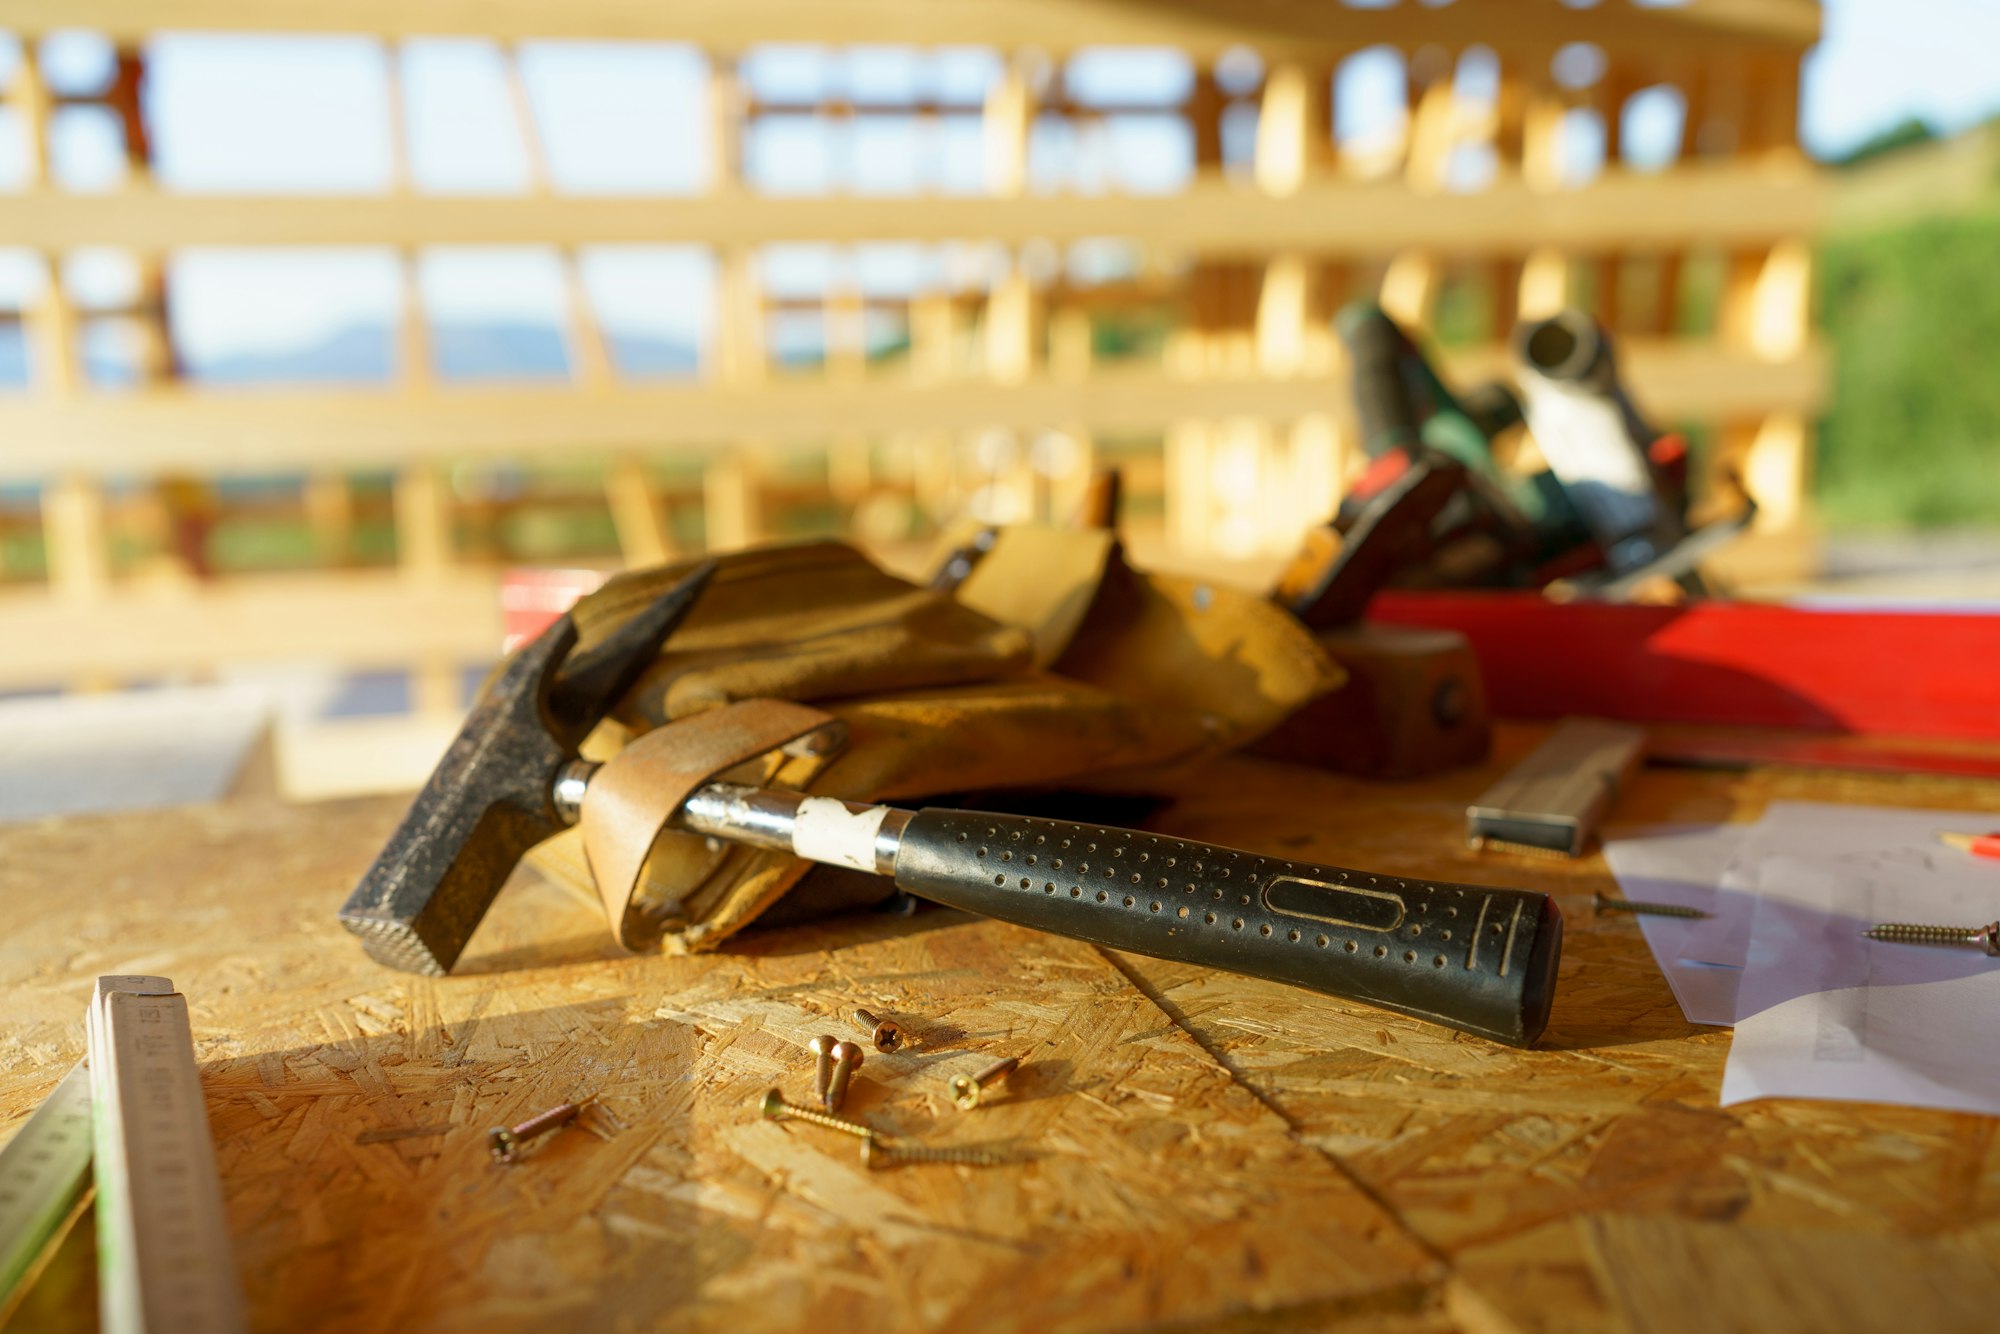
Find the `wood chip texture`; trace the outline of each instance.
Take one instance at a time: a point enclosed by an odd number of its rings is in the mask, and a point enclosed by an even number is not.
[[[237,1251],[255,1326],[276,1329],[1042,1330],[1171,1327],[1380,1331],[1783,1329],[1973,1329],[2000,1272],[2000,1163],[1992,1118],[1807,1101],[1715,1106],[1728,1033],[1685,1024],[1629,918],[1591,918],[1590,893],[1613,886],[1599,857],[1561,864],[1464,852],[1463,806],[1540,735],[1509,728],[1490,766],[1418,784],[1369,785],[1248,758],[1213,765],[1148,823],[1157,831],[1380,871],[1549,889],[1569,917],[1562,985],[1547,1039],[1526,1053],[1292,989],[1126,955],[940,911],[748,934],[717,956],[621,957],[592,905],[524,869],[506,890],[453,978],[419,979],[373,965],[333,914],[402,811],[397,799],[293,807],[250,796],[187,810],[52,820],[0,829],[1,1139],[13,1133],[83,1048],[83,1006],[99,973],[163,973],[188,994]],[[1627,820],[1747,820],[1778,797],[2000,810],[2000,783],[1774,772],[1647,771],[1618,814]],[[1005,1167],[865,1168],[850,1137],[756,1113],[767,1088],[809,1101],[812,1035],[850,1036],[854,1005],[897,1019],[914,1041],[893,1055],[867,1051],[845,1111],[908,1144],[986,1146],[1019,1159]],[[584,1116],[505,1166],[488,1156],[486,1130],[582,1098]],[[974,1113],[953,1107],[947,1083],[1010,1054],[1024,1062]],[[87,1303],[26,1306],[13,1327],[89,1329]]]

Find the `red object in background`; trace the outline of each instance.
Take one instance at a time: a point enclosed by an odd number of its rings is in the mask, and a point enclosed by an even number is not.
[[[1940,835],[1941,841],[1972,856],[1984,859],[2000,860],[2000,834],[1986,834],[1980,835],[1948,833]]]
[[[1550,601],[1534,593],[1390,592],[1376,596],[1368,614],[1375,621],[1457,630],[1467,636],[1479,657],[1491,706],[1498,716],[1526,719],[1594,715],[1645,723],[1712,724],[1872,735],[2000,741],[2000,614],[1818,610],[1722,601],[1669,606]],[[591,569],[507,570],[500,585],[507,651],[532,638],[607,576]],[[1813,757],[1840,767],[1931,768],[1986,774],[1993,771],[1993,756],[1912,758],[1886,753]],[[1795,738],[1760,756],[1768,762],[1805,761]],[[1702,754],[1702,738],[1686,738],[1688,759]],[[1721,750],[1742,751],[1740,739]]]
[[[603,572],[589,569],[557,569],[511,568],[503,572],[500,588],[503,636],[502,651],[510,653],[539,634],[583,596],[598,587],[608,577]]]
[[[1468,636],[1480,660],[1492,710],[1505,718],[1549,718],[1582,714],[1656,723],[1718,724],[1989,741],[2000,740],[2000,614],[1824,610],[1721,601],[1671,606],[1551,602],[1534,593],[1385,592],[1374,599],[1367,614],[1375,621],[1455,630]]]

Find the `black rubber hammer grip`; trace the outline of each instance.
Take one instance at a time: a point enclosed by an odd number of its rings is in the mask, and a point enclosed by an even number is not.
[[[991,917],[1124,950],[1268,979],[1382,1007],[1516,1046],[1530,1045],[1545,1027],[1552,999],[1562,936],[1562,915],[1544,893],[1409,879],[1284,860],[1168,837],[1062,821],[941,809],[917,811],[903,831],[895,865],[895,883],[912,894]]]

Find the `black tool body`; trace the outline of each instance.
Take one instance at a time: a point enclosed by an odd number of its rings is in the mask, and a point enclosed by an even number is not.
[[[1264,978],[1390,1009],[1520,1047],[1531,1044],[1547,1024],[1563,933],[1561,915],[1545,893],[1400,878],[1257,855],[1192,841],[1064,821],[931,808],[913,815],[904,829],[895,863],[896,885],[912,894],[977,913],[1123,950]]]

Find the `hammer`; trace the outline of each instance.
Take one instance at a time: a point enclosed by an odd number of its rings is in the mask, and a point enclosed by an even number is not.
[[[709,562],[672,587],[600,643],[579,653],[574,619],[567,612],[512,658],[484,691],[402,822],[338,914],[377,961],[403,970],[439,976],[449,972],[513,868],[528,850],[570,823],[557,815],[553,790],[559,772],[578,757],[577,747],[633,684],[695,603],[715,570]]]
[[[667,828],[889,877],[908,893],[971,912],[1101,945],[1281,982],[1380,1006],[1514,1045],[1528,1045],[1544,1029],[1552,999],[1562,932],[1562,917],[1547,894],[1366,873],[1095,824],[941,808],[914,811],[707,779],[689,787],[666,818]],[[616,700],[691,605],[710,573],[705,568],[667,592],[597,649],[569,659],[576,632],[566,616],[514,660],[485,697],[340,916],[377,959],[395,967],[436,974],[447,971],[515,863],[533,843],[585,817],[595,787],[615,792],[697,727],[729,728],[729,710],[752,711],[773,701],[746,701],[654,729],[602,766],[576,758],[576,743]]]

